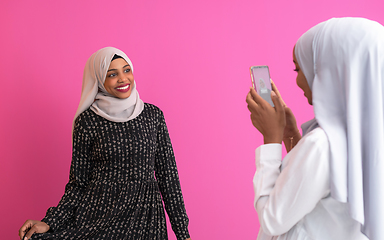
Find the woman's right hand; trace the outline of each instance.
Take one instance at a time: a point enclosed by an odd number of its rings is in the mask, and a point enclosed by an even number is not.
[[[271,80],[272,89],[276,94],[278,98],[282,104],[283,105],[286,117],[286,123],[284,131],[284,138],[289,138],[294,136],[298,133],[300,134],[299,129],[298,131],[296,120],[294,115],[290,108],[288,108],[286,104],[280,94],[279,91],[273,81]]]
[[[285,122],[286,124],[284,109],[276,94],[272,90],[271,97],[275,107],[273,107],[257,93],[255,89],[251,87],[246,99],[248,106],[247,106],[251,114],[250,116],[252,123],[257,130],[263,135],[264,139],[264,144],[273,143],[281,143],[283,140],[283,134],[285,127]]]
[[[50,227],[45,223],[40,221],[34,220],[27,220],[20,229],[19,232],[20,239],[25,240],[31,238],[34,233],[44,233],[48,231]],[[24,235],[25,235],[24,239],[22,239]]]
[[[297,123],[294,115],[290,108],[289,109],[280,94],[279,91],[274,83],[271,78],[272,91],[273,90],[276,94],[277,96],[284,108],[286,118],[286,123],[284,131],[283,138],[284,143],[290,142],[288,143],[290,144],[285,144],[288,152],[292,149],[301,138],[301,136],[300,132],[297,127]]]

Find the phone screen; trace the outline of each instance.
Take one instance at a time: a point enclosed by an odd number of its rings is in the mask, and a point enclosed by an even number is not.
[[[253,86],[259,95],[270,104],[270,105],[274,107],[274,105],[271,98],[271,93],[272,89],[270,80],[270,76],[268,66],[252,66],[250,69],[252,80]]]

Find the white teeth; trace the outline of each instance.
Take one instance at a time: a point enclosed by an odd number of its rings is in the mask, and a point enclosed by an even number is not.
[[[119,90],[124,90],[128,88],[130,86],[128,85],[124,86],[126,87],[115,88]]]

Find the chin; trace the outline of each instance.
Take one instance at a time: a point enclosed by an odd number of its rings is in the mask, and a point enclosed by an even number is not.
[[[130,91],[126,93],[115,93],[114,95],[115,97],[120,99],[124,99],[128,98],[131,94],[131,91]]]
[[[132,95],[130,94],[127,96],[118,96],[118,98],[123,99],[125,99],[130,98],[128,97]]]
[[[129,94],[119,97],[119,98],[124,99],[129,98],[131,94],[129,91]]]

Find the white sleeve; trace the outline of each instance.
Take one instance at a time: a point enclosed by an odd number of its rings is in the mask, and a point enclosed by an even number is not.
[[[280,173],[282,144],[271,144],[263,145],[256,149],[256,165],[257,169],[253,181],[255,193],[254,205],[258,214],[259,220],[261,227],[265,233],[271,236],[275,236],[283,234],[287,232],[307,214],[313,210],[318,202],[329,194],[329,147],[327,138],[324,132],[321,128],[317,128],[306,135],[299,142],[284,158],[284,164],[283,169]]]

